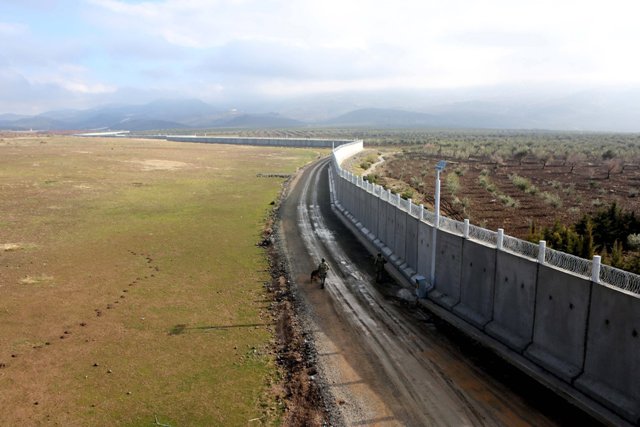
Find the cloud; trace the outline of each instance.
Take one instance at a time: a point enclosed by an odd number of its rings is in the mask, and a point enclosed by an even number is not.
[[[301,80],[318,78],[323,79],[330,78],[351,79],[367,75],[373,77],[383,75],[393,70],[392,63],[381,61],[367,50],[347,48],[332,48],[322,47],[313,49],[303,46],[267,41],[258,41],[238,40],[212,50],[202,65],[201,70],[214,74],[219,74],[250,76],[256,78],[272,78]]]
[[[25,25],[17,23],[0,22],[0,35],[5,36],[19,36],[27,32],[27,28]]]
[[[447,2],[431,0],[371,0],[364,2],[337,0],[152,0],[18,1],[10,0],[0,3],[0,69],[14,71],[39,88],[54,86],[66,94],[99,100],[124,96],[123,88],[135,89],[141,96],[179,93],[211,99],[261,98],[358,91],[463,88],[539,82],[558,85],[570,83],[593,84],[640,83],[640,58],[635,53],[640,27],[634,22],[640,11],[640,4],[622,0],[610,0],[605,8],[594,0],[540,0],[533,2],[452,0]]]

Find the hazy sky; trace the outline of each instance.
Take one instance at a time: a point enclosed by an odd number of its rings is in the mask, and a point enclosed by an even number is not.
[[[141,102],[163,97],[196,97],[206,101],[233,104],[234,100],[390,89],[466,88],[499,85],[612,86],[640,84],[640,2],[633,0],[590,1],[550,0],[523,1],[505,0],[393,0],[163,0],[151,1],[97,0],[1,0],[0,5],[0,112],[35,113],[50,109],[87,107],[108,102]]]

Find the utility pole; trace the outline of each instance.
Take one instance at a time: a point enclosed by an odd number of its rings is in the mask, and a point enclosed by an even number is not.
[[[436,254],[436,250],[437,232],[439,228],[440,214],[440,172],[442,172],[446,166],[446,161],[440,160],[437,164],[435,168],[436,172],[435,193],[434,213],[435,213],[434,227],[432,231],[432,254],[431,261],[430,282],[431,286],[435,286],[435,272]]]

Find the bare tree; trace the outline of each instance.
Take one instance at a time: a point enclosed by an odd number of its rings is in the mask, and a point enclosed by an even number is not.
[[[504,159],[497,151],[492,154],[491,153],[490,159],[494,164],[494,169],[497,169],[499,165],[505,164],[504,163]]]
[[[571,169],[570,170],[571,175],[573,173],[574,169],[578,164],[583,163],[586,159],[586,155],[583,153],[578,152],[574,152],[574,153],[569,154],[567,158],[566,163],[570,165]]]
[[[513,155],[514,159],[518,161],[519,166],[523,165],[522,164],[523,159],[529,154],[529,149],[527,148],[522,148],[524,149],[519,149],[513,153]]]
[[[615,172],[619,172],[622,168],[623,163],[621,159],[617,158],[611,158],[604,161],[607,171],[607,175],[606,179],[610,179],[610,177],[611,173]]]

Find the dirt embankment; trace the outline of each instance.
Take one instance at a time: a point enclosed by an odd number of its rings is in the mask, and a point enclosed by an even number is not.
[[[315,363],[315,349],[309,333],[305,330],[300,314],[301,307],[291,289],[289,274],[276,230],[280,203],[286,192],[286,185],[268,221],[263,234],[263,239],[258,245],[265,248],[269,261],[271,280],[266,287],[272,297],[271,310],[274,322],[276,342],[275,346],[276,360],[283,372],[284,380],[284,396],[285,410],[283,426],[312,426],[334,425],[330,420],[331,416],[326,404],[318,378]]]

